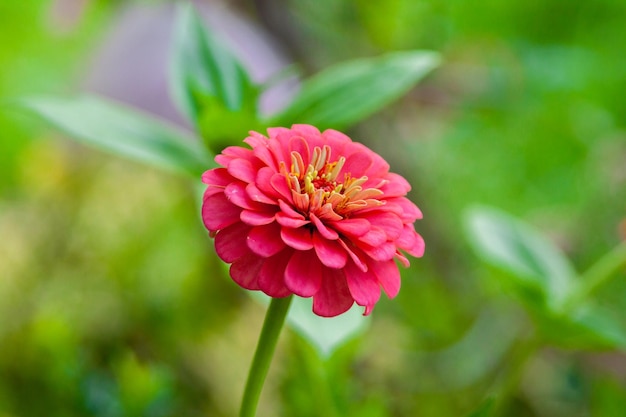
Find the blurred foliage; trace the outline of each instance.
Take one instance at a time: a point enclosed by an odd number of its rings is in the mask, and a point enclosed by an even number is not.
[[[615,350],[544,348],[529,358],[526,344],[536,322],[511,287],[510,272],[480,262],[463,235],[463,212],[472,202],[496,206],[532,224],[570,260],[577,271],[583,271],[619,242],[618,225],[626,216],[626,104],[622,97],[626,84],[625,28],[626,4],[620,0],[573,3],[565,0],[490,2],[323,0],[256,1],[267,26],[307,69],[321,69],[342,60],[408,49],[432,49],[442,52],[444,65],[405,99],[348,132],[387,158],[413,185],[413,198],[426,214],[418,226],[427,241],[427,254],[403,273],[403,288],[396,300],[377,305],[369,330],[323,359],[294,332],[285,333],[260,402],[260,416],[415,416],[486,415],[491,409],[490,395],[504,386],[503,377],[516,363],[527,361],[509,403],[493,405],[506,416],[621,416],[626,398],[626,356]],[[192,184],[145,167],[100,154],[71,143],[18,113],[1,111],[0,120],[0,415],[5,416],[229,416],[235,413],[260,326],[263,307],[251,302],[225,275],[198,218],[198,191]],[[61,93],[76,90],[101,37],[130,3],[156,8],[160,2],[129,2],[32,0],[27,2],[0,2],[0,100],[38,93]],[[595,300],[623,332],[626,325],[626,275],[623,271],[597,291]],[[83,5],[74,21],[54,10],[61,4]],[[558,322],[549,332],[571,331]]]

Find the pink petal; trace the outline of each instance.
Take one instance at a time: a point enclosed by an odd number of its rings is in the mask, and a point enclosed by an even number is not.
[[[273,156],[269,150],[268,139],[264,136],[255,132],[251,132],[251,135],[243,141],[253,148],[253,152],[256,157],[268,166],[273,168],[275,170],[279,169]]]
[[[240,216],[241,221],[249,225],[254,226],[258,226],[267,224],[272,223],[275,219],[275,213],[268,211],[242,210]]]
[[[283,227],[281,230],[281,237],[284,242],[289,246],[295,249],[305,251],[313,248],[313,242],[311,232],[308,228],[300,227],[299,228]]]
[[[285,250],[266,260],[259,273],[258,280],[258,284],[261,290],[266,294],[272,297],[284,297],[292,293],[286,286],[284,280],[286,267],[292,255],[292,250]]]
[[[293,293],[302,297],[309,297],[317,293],[320,287],[322,279],[322,266],[313,251],[295,251],[288,262],[285,272],[285,284]]]
[[[258,281],[258,275],[264,262],[264,259],[250,252],[237,260],[231,266],[229,271],[232,278],[237,284],[246,289],[253,290],[259,290]]]
[[[299,136],[295,136],[290,139],[289,144],[289,149],[300,154],[306,166],[306,165],[310,159],[310,154],[309,145],[303,137]]]
[[[292,132],[301,134],[310,142],[315,141],[320,138],[321,134],[319,130],[315,127],[310,125],[304,124],[293,124],[291,130]],[[313,144],[316,145],[318,144]]]
[[[258,169],[248,160],[243,159],[235,159],[228,164],[227,169],[229,174],[236,178],[248,183],[254,182],[257,174]]]
[[[368,151],[360,150],[348,156],[344,165],[341,172],[341,176],[344,173],[350,173],[353,178],[358,178],[365,175],[369,169],[373,162]]]
[[[331,229],[327,228],[325,224],[314,214],[310,213],[309,217],[312,222],[316,227],[320,234],[327,239],[334,240],[338,239],[339,236],[337,232]]]
[[[207,229],[211,231],[216,231],[231,225],[239,221],[241,209],[231,203],[223,193],[219,193],[207,197],[204,200],[202,208],[202,215],[203,221]]]
[[[387,236],[384,230],[380,227],[372,226],[368,232],[364,235],[358,238],[357,241],[364,243],[370,246],[376,246],[382,244],[387,241]]]
[[[263,206],[251,200],[246,191],[246,184],[240,181],[236,181],[231,183],[224,189],[224,193],[227,198],[234,204],[239,207],[246,209],[253,210],[262,210]]]
[[[400,273],[397,266],[393,260],[378,262],[370,262],[370,268],[377,278],[378,281],[389,298],[394,298],[399,292],[401,284]]]
[[[271,198],[279,198],[280,196],[276,191],[271,185],[271,179],[276,173],[276,171],[268,167],[264,167],[259,169],[256,179],[255,184],[264,194]]]
[[[386,178],[388,182],[380,188],[386,198],[395,197],[399,197],[404,196],[410,191],[411,187],[407,180],[401,176],[397,174],[393,173],[388,173]]]
[[[369,164],[362,172],[359,176],[365,175],[370,179],[364,185],[369,186],[379,183],[379,178],[387,175],[389,168],[389,166],[383,158],[362,144],[354,142],[353,144],[355,151],[353,155],[358,153],[365,154],[369,160]]]
[[[254,131],[250,131],[249,136],[244,139],[244,143],[247,143],[253,150],[258,147],[266,147],[267,145],[268,138],[266,137],[262,134]]]
[[[386,199],[385,209],[392,210],[394,213],[398,213],[404,222],[413,222],[417,219],[421,219],[423,216],[421,210],[411,201],[404,197],[393,197],[395,198]]]
[[[216,168],[207,171],[203,173],[202,177],[202,181],[207,185],[220,186],[224,187],[235,179],[227,172],[226,168]]]
[[[313,243],[315,251],[322,264],[328,267],[337,269],[342,268],[346,265],[348,254],[338,242],[337,240],[329,240],[321,236],[320,232],[315,232],[313,235]]]
[[[380,286],[378,281],[373,272],[363,272],[352,263],[348,263],[344,271],[345,272],[346,280],[351,295],[358,304],[364,306],[373,305],[380,299]]]
[[[366,263],[362,258],[365,258],[365,256],[358,256],[363,253],[357,248],[351,245],[349,245],[342,239],[337,239],[340,244],[346,251],[354,263],[359,268],[364,272],[368,270],[368,267]]]
[[[256,254],[266,258],[274,255],[281,251],[285,246],[285,244],[281,238],[280,234],[281,228],[276,222],[271,222],[273,223],[252,228],[247,237],[247,246]]]
[[[276,173],[271,177],[270,181],[271,185],[278,194],[286,201],[291,204],[293,204],[293,200],[291,190],[288,185],[286,178],[282,174]]]
[[[275,205],[276,201],[268,196],[259,189],[256,185],[251,183],[246,186],[246,191],[250,199],[256,202]]]
[[[298,212],[289,205],[282,200],[278,200],[279,206],[282,212],[288,216],[291,217],[295,219],[300,219],[304,220],[305,218],[302,214]]]
[[[288,133],[282,133],[275,136],[271,137],[268,143],[268,147],[275,161],[279,163],[282,161],[289,161],[290,157],[288,153],[288,140],[292,134]]]
[[[395,240],[401,235],[403,228],[402,220],[396,215],[392,213],[379,211],[375,211],[363,214],[362,217],[367,219],[372,225],[381,228],[386,235],[386,238],[390,240]]]
[[[349,309],[353,305],[354,301],[349,291],[343,271],[334,269],[324,268],[322,283],[320,288],[313,298],[313,312],[319,316],[328,317],[333,317],[343,313]]]
[[[396,253],[394,257],[394,259],[398,260],[405,268],[408,268],[410,266],[410,262],[406,256],[402,253],[400,251],[396,251]]]
[[[423,238],[416,232],[415,232],[413,224],[405,224],[402,234],[396,241],[396,246],[405,251],[411,255],[417,257],[422,257],[424,253],[425,248],[425,244]]]
[[[394,257],[396,250],[395,244],[392,242],[385,242],[381,244],[376,246],[371,246],[363,244],[359,245],[359,248],[363,250],[367,255],[377,261],[384,261],[392,259]]]
[[[208,185],[206,190],[205,191],[203,196],[203,200],[215,194],[222,193],[223,193],[225,188],[224,186]]]
[[[283,127],[271,127],[267,129],[269,137],[274,138],[281,134],[290,132],[290,129]]]
[[[352,143],[351,139],[346,135],[338,131],[331,129],[327,129],[322,133],[323,141],[331,147],[333,154],[333,159],[338,159],[339,156],[345,156],[345,147]]]
[[[291,217],[283,212],[281,211],[276,214],[276,221],[283,226],[293,228],[299,228],[310,223],[310,221],[304,219],[304,217],[301,219]]]
[[[215,248],[218,255],[224,262],[231,263],[250,252],[245,244],[250,227],[240,222],[234,224],[223,229],[218,232],[215,238]]]
[[[326,222],[336,222],[345,219],[340,215],[335,212],[331,203],[325,203],[315,214],[322,220]]]
[[[235,159],[252,159],[252,150],[239,146],[229,146],[225,148],[220,152],[224,155],[231,157]]]
[[[350,218],[328,223],[331,227],[339,232],[351,237],[359,237],[365,235],[370,229],[370,223],[366,219],[358,218]]]

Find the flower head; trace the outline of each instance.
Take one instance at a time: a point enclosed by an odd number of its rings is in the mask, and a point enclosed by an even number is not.
[[[254,131],[244,140],[252,149],[234,146],[225,149],[215,159],[222,167],[206,171],[202,178],[206,186],[202,210],[204,224],[214,238],[216,251],[222,260],[231,264],[230,275],[237,284],[249,290],[260,290],[271,297],[282,297],[294,294],[303,297],[313,297],[313,312],[321,316],[335,316],[348,310],[354,302],[365,307],[365,315],[369,314],[380,297],[380,287],[391,297],[397,296],[400,286],[400,275],[395,260],[406,266],[410,264],[403,252],[418,257],[423,255],[425,243],[412,224],[422,217],[419,208],[405,197],[411,186],[404,178],[389,171],[389,165],[377,154],[338,131],[328,130],[321,133],[314,126],[295,125],[290,128],[268,128],[268,138]]]

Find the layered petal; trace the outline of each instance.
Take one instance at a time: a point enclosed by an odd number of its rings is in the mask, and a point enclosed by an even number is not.
[[[326,268],[324,272],[321,286],[319,290],[313,297],[313,312],[318,315],[324,317],[333,317],[343,313],[350,309],[354,302],[347,285],[344,273],[340,270]]]
[[[380,284],[375,275],[370,271],[364,272],[352,263],[348,263],[346,266],[345,271],[346,280],[351,296],[359,305],[364,306],[374,305],[380,299]]]
[[[218,232],[215,238],[215,246],[216,252],[220,258],[226,262],[230,263],[235,261],[250,252],[249,251],[246,245],[247,237],[251,229],[249,225],[239,222],[222,229]]]
[[[202,213],[202,219],[207,229],[211,231],[216,231],[229,226],[239,221],[241,210],[240,208],[232,204],[223,193],[218,193],[206,197],[203,202]]]
[[[285,285],[285,281],[284,279],[286,267],[292,255],[293,251],[286,249],[266,260],[259,272],[258,279],[258,287],[267,295],[273,297],[284,297],[289,295],[293,292]]]
[[[336,268],[334,269],[343,268],[346,264],[348,256],[346,251],[337,240],[329,240],[322,236],[318,231],[313,234],[313,245],[317,256],[320,260],[322,264],[330,268]]]
[[[277,254],[286,246],[284,242],[281,238],[281,226],[275,222],[269,224],[251,228],[246,241],[248,248],[261,257],[270,257]]]
[[[304,297],[309,297],[317,293],[320,287],[322,280],[322,265],[315,255],[313,251],[294,251],[286,267],[284,277],[286,286],[295,294]]]

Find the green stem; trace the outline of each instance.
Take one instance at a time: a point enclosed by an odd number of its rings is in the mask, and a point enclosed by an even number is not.
[[[268,309],[248,377],[241,405],[240,413],[240,417],[254,417],[260,395],[273,355],[280,333],[292,299],[291,295],[284,298],[273,298]]]
[[[613,274],[626,265],[626,240],[600,259],[582,275],[579,286],[571,295],[565,303],[564,310],[568,311],[578,306],[577,305],[594,292],[611,278]]]
[[[493,395],[494,399],[493,405],[491,406],[489,415],[493,417],[498,417],[503,416],[509,403],[518,390],[528,362],[536,353],[541,346],[541,344],[537,336],[533,334],[519,346],[514,357],[505,371],[505,373],[499,383],[499,387]]]

